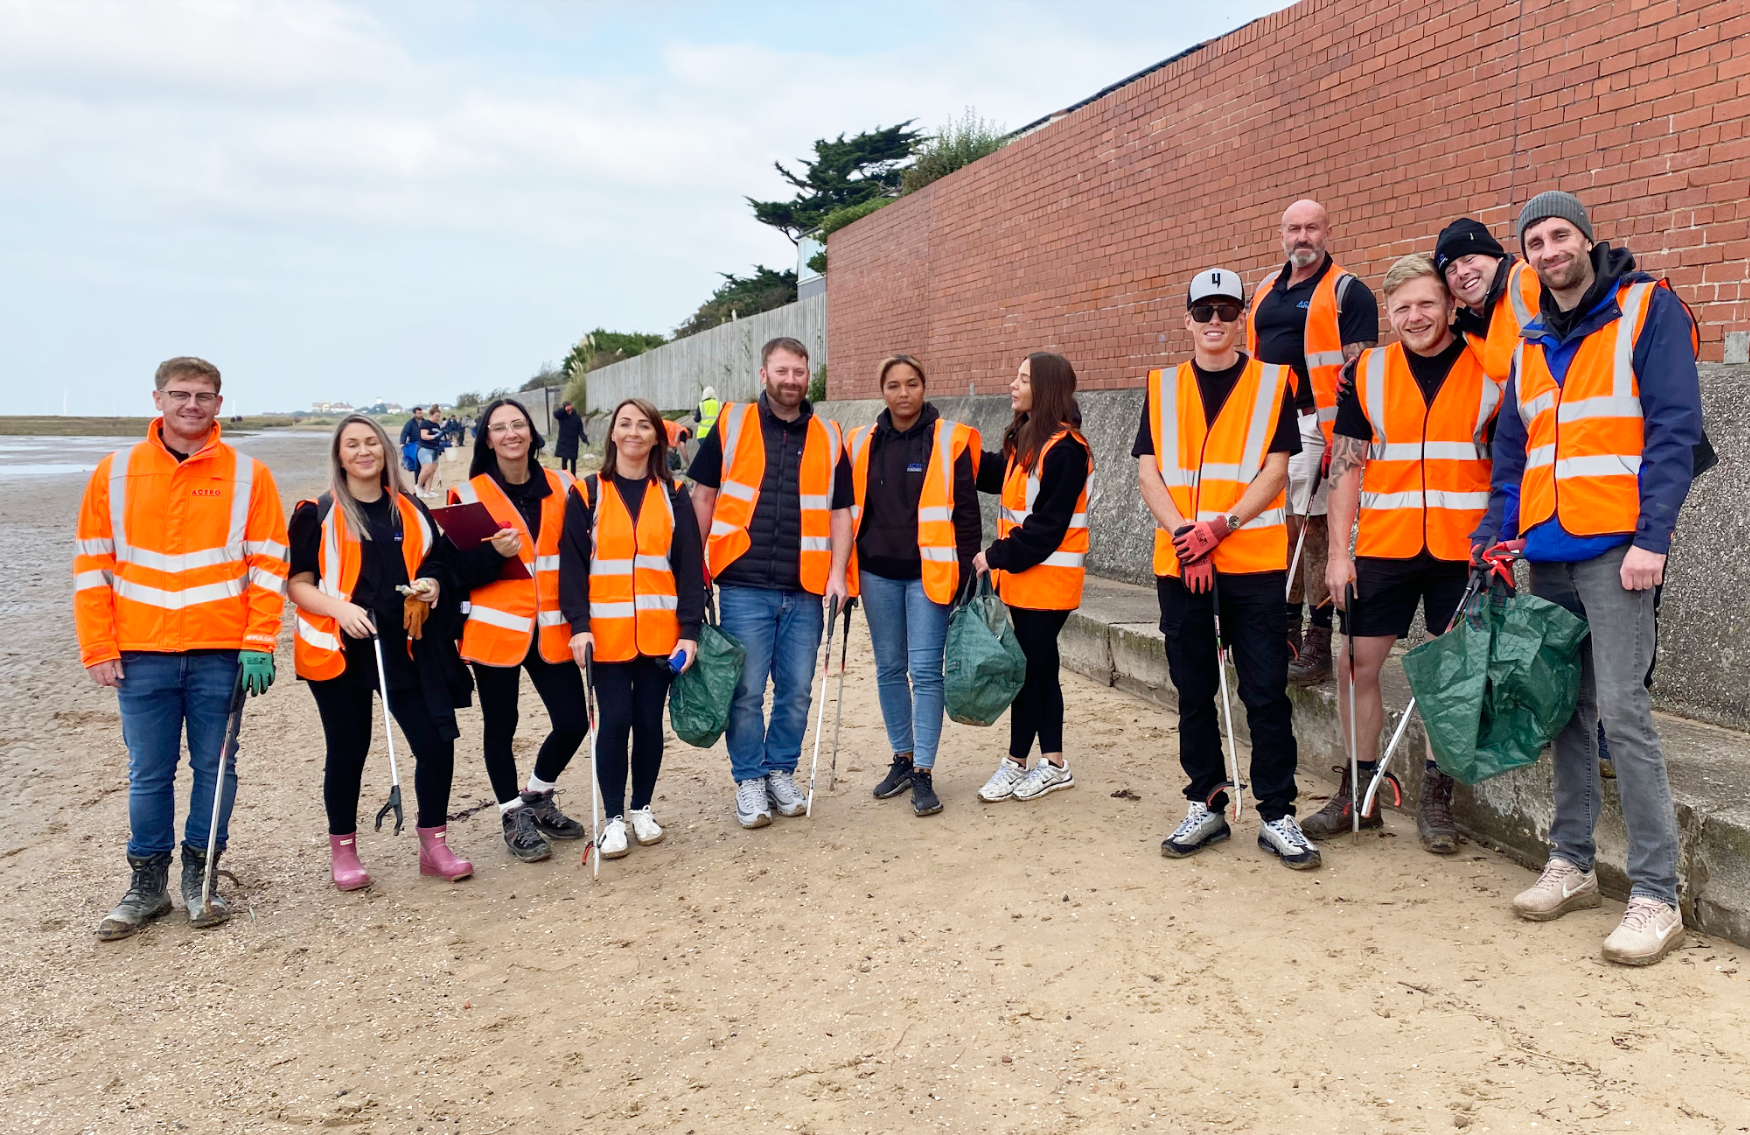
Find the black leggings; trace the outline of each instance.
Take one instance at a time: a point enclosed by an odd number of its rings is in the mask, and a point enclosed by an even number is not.
[[[575,455],[570,457],[560,457],[561,469],[576,475],[578,459]]]
[[[521,667],[493,667],[473,663],[483,722],[484,760],[495,795],[501,805],[517,798],[522,789],[512,747],[519,719],[520,670],[525,668],[550,718],[551,728],[539,751],[533,775],[549,784],[557,780],[588,735],[588,719],[581,671],[569,658],[561,663],[547,663],[533,646]]]
[[[357,832],[361,780],[378,715],[373,689],[330,681],[308,681],[323,723],[326,745],[324,800],[330,834],[345,835]],[[453,776],[453,741],[440,735],[418,688],[391,692],[390,708],[415,757],[414,787],[417,804],[417,827],[445,826]]]
[[[631,661],[594,664],[599,721],[597,744],[597,777],[607,819],[623,815],[628,767],[627,746],[631,738],[630,770],[632,783],[631,808],[637,810],[650,805],[663,754],[664,734],[662,715],[671,679],[666,658],[639,657]]]
[[[1026,761],[1036,736],[1041,753],[1061,753],[1063,749],[1063,726],[1064,706],[1059,676],[1058,637],[1071,612],[1009,608],[1017,640],[1027,660],[1025,681],[1010,710],[1011,726],[1010,756],[1019,761]]]

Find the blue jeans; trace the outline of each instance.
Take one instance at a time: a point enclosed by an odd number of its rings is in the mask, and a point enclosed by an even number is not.
[[[911,753],[915,767],[932,769],[942,729],[944,709],[944,651],[950,607],[933,602],[926,596],[921,580],[893,580],[863,570],[860,584],[876,663],[879,702],[893,754]]]
[[[191,794],[183,840],[197,849],[207,848],[215,781],[239,670],[236,650],[192,653],[123,653],[121,660],[124,677],[116,688],[129,764],[129,855],[143,857],[175,850],[174,820],[176,771],[181,755],[185,721],[192,774]],[[228,840],[228,821],[235,798],[237,781],[234,760],[227,767],[217,844],[222,852]]]
[[[785,591],[723,585],[719,593],[721,629],[741,643],[748,654],[734,697],[726,730],[726,742],[736,783],[760,778],[772,771],[794,771],[798,765],[811,701],[812,678],[823,631],[822,598],[801,590]],[[768,728],[763,709],[768,678],[772,685],[772,709]]]

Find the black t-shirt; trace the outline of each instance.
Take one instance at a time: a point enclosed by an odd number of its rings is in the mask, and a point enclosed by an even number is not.
[[[1315,407],[1305,360],[1305,326],[1312,294],[1334,263],[1328,254],[1317,273],[1291,288],[1287,286],[1293,266],[1285,263],[1257,310],[1253,324],[1258,343],[1257,355],[1261,361],[1292,366],[1300,380],[1296,406],[1301,412],[1311,412]],[[1339,294],[1339,332],[1342,345],[1376,342],[1379,336],[1379,311],[1376,297],[1357,276]]]
[[[1219,371],[1206,371],[1192,361],[1206,421],[1213,422],[1225,404],[1249,360],[1242,351],[1235,366]],[[1266,453],[1285,452],[1291,454],[1300,452],[1301,448],[1294,394],[1291,387],[1285,385],[1282,392],[1281,406],[1276,429]],[[1151,424],[1152,410],[1149,399],[1145,397],[1139,429],[1132,450],[1132,457],[1153,456],[1154,449]]]
[[[391,689],[408,689],[419,685],[419,679],[408,653],[403,623],[404,598],[394,588],[409,583],[402,548],[403,534],[398,524],[398,513],[391,497],[386,494],[375,501],[358,503],[372,538],[361,541],[360,570],[349,601],[373,614],[378,630]],[[317,504],[304,502],[296,508],[288,524],[290,574],[310,573],[321,579],[321,527]],[[338,634],[345,646],[346,667],[344,673],[334,680],[344,685],[376,688],[377,680],[375,655],[370,639],[352,639],[342,631]]]
[[[1452,367],[1467,348],[1463,336],[1454,336],[1451,344],[1437,355],[1423,356],[1407,349],[1404,353],[1410,370],[1420,389],[1425,406],[1430,406],[1438,395]],[[1361,403],[1353,373],[1359,360],[1353,360],[1345,365],[1343,378],[1340,384],[1337,413],[1334,429],[1336,435],[1367,441],[1372,441],[1374,429]],[[1492,421],[1488,432],[1492,438],[1493,426]]]

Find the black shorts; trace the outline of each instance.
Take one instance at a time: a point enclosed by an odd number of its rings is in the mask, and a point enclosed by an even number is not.
[[[1419,602],[1423,608],[1425,621],[1431,633],[1438,634],[1446,629],[1469,582],[1468,562],[1439,560],[1424,552],[1411,559],[1356,557],[1357,611],[1352,632],[1348,615],[1342,616],[1342,632],[1360,637],[1405,637],[1411,629]]]

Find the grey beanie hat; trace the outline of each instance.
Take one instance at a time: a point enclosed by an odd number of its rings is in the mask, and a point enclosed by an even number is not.
[[[1556,190],[1539,193],[1528,202],[1519,215],[1516,231],[1519,239],[1523,241],[1525,231],[1534,224],[1549,218],[1558,218],[1570,221],[1577,227],[1589,242],[1595,239],[1584,205],[1574,194]]]

